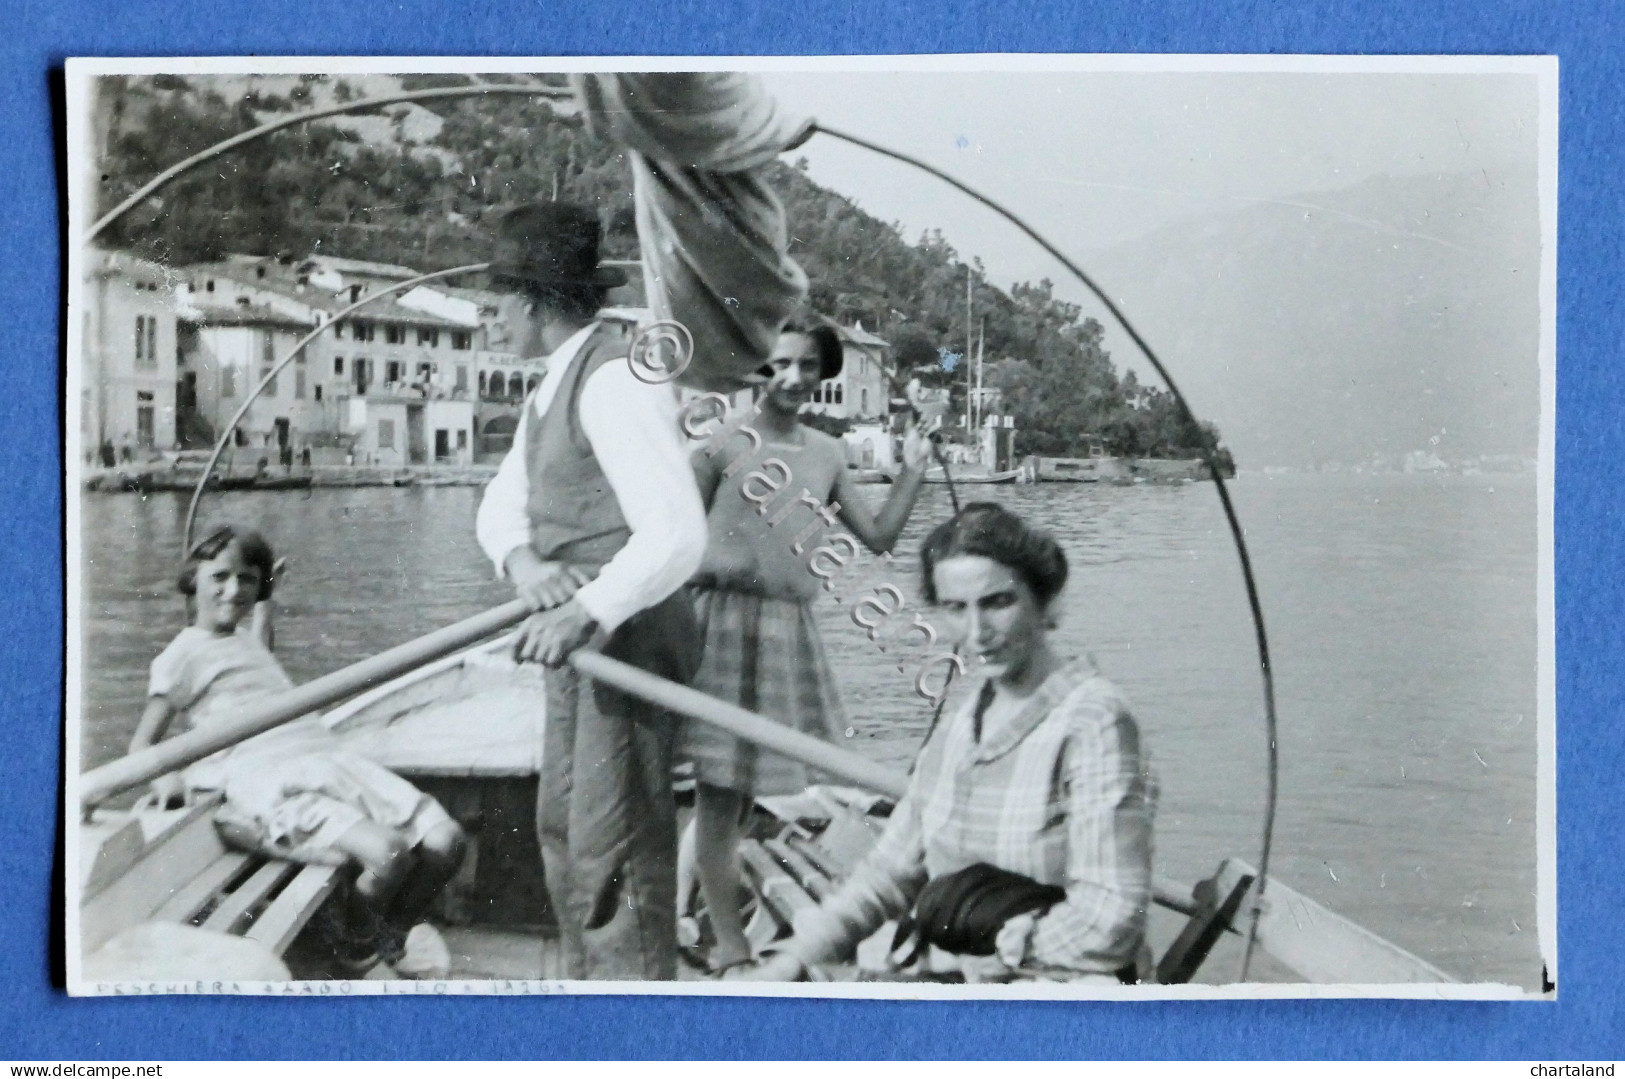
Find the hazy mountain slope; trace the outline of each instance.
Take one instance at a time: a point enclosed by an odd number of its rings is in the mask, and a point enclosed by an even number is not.
[[[1092,257],[1102,280],[1160,352],[1201,415],[1217,422],[1244,466],[1353,461],[1430,446],[1449,461],[1482,454],[1533,455],[1538,417],[1539,235],[1533,172],[1510,170],[1462,175],[1376,177],[1344,190],[1310,194],[1172,226]],[[1119,360],[1144,368],[1120,350]]]

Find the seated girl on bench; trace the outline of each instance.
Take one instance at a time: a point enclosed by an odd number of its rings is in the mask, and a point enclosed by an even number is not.
[[[231,845],[298,862],[357,867],[352,908],[345,917],[340,958],[346,972],[357,976],[390,961],[401,976],[445,977],[445,946],[431,926],[417,924],[461,864],[466,845],[464,832],[435,800],[380,765],[348,752],[314,713],[259,734],[153,783],[160,806],[183,794],[220,792],[225,798],[216,823]],[[178,715],[193,729],[223,724],[264,698],[294,688],[292,682],[269,650],[269,603],[277,568],[271,548],[260,534],[226,525],[215,528],[189,552],[177,588],[195,599],[195,618],[152,663],[148,701],[130,748],[132,753],[159,742]]]

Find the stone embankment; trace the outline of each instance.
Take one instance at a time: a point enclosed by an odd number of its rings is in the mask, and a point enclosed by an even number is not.
[[[314,487],[437,486],[483,486],[496,474],[496,463],[467,465],[420,465],[416,466],[336,465],[296,466],[291,470],[272,468],[257,476],[241,470],[220,474],[210,488],[247,490],[296,490]],[[84,490],[107,492],[189,491],[195,488],[202,471],[196,467],[175,468],[157,461],[149,465],[127,464],[119,467],[86,469],[83,480]]]

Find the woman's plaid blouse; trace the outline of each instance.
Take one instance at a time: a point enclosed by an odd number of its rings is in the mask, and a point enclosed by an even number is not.
[[[975,739],[975,715],[979,692],[930,738],[920,754],[910,786],[873,851],[837,892],[798,918],[790,949],[807,963],[825,962],[842,956],[887,920],[907,913],[926,880],[982,862],[1066,889],[1068,896],[1037,921],[1022,968],[1109,974],[1135,962],[1142,944],[1151,889],[1152,827],[1157,787],[1135,723],[1118,691],[1085,660],[1076,660],[1052,675],[1017,714]]]

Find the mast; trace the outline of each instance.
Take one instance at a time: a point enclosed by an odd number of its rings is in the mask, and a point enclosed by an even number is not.
[[[985,317],[979,320],[977,351],[975,365],[975,405],[973,413],[973,421],[976,426],[976,436],[980,445],[979,427],[986,421],[983,415],[983,365],[985,350]]]
[[[967,262],[966,271],[966,344],[964,356],[966,368],[966,402],[965,421],[967,445],[975,433],[972,416],[973,402],[971,360],[973,349],[973,313],[972,272],[971,267]]]

